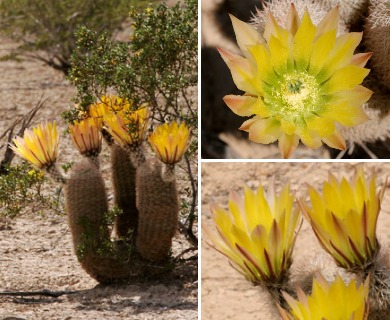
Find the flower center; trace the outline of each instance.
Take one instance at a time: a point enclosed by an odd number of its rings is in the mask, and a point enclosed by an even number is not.
[[[295,122],[296,118],[301,118],[309,115],[316,111],[318,104],[320,95],[319,90],[319,86],[314,76],[310,75],[305,72],[294,72],[282,75],[276,85],[272,87],[272,88],[270,97],[273,105],[277,108],[276,113],[287,120]]]

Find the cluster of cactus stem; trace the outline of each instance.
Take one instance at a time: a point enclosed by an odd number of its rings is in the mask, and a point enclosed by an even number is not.
[[[177,229],[179,207],[177,191],[175,180],[171,181],[164,181],[162,177],[162,165],[154,159],[147,159],[137,167],[131,162],[127,151],[118,146],[113,144],[111,150],[112,179],[114,191],[114,202],[120,210],[114,221],[117,240],[113,241],[111,237],[110,226],[105,219],[109,209],[105,184],[96,162],[87,157],[74,165],[71,173],[65,184],[65,196],[69,227],[72,234],[74,249],[78,254],[78,258],[85,271],[99,282],[106,283],[121,281],[125,281],[133,277],[167,271],[169,267],[169,258],[173,237]]]
[[[179,203],[175,173],[175,163],[179,162],[188,146],[190,132],[184,122],[179,126],[176,122],[161,125],[149,136],[149,141],[159,159],[147,158],[143,146],[149,122],[149,111],[145,105],[133,112],[132,103],[115,96],[103,97],[100,102],[90,106],[84,113],[84,119],[75,121],[68,126],[73,142],[83,157],[80,161],[73,165],[69,177],[65,178],[57,168],[56,161],[59,138],[55,123],[45,123],[32,130],[27,129],[23,138],[19,137],[15,138],[12,147],[17,154],[48,174],[55,181],[65,186],[65,201],[69,227],[72,235],[74,249],[81,265],[87,273],[101,283],[126,282],[133,278],[148,277],[172,270],[172,260],[171,254],[172,240],[178,227]],[[112,183],[114,191],[114,209],[110,209],[105,184],[99,166],[99,157],[103,136],[111,150]],[[113,224],[117,237],[111,236]]]

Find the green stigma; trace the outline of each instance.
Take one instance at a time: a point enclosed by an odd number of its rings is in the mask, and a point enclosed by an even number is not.
[[[303,84],[300,80],[293,80],[286,86],[288,86],[288,90],[292,93],[299,93],[301,88]]]

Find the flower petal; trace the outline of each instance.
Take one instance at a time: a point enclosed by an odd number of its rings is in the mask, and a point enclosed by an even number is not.
[[[240,116],[250,116],[256,114],[264,118],[269,116],[269,112],[265,108],[265,106],[261,99],[256,97],[248,96],[227,95],[223,99],[229,108],[236,114]]]
[[[289,54],[288,48],[287,48],[282,44],[280,40],[271,35],[269,43],[270,52],[271,64],[276,72],[280,75],[285,74],[287,71],[287,65]]]
[[[233,27],[236,37],[237,43],[241,50],[244,55],[248,58],[249,54],[247,46],[256,45],[265,42],[263,38],[260,33],[255,30],[252,26],[240,20],[233,16],[234,15],[229,14]]]
[[[229,52],[229,51],[219,48],[218,50],[225,62],[228,66],[232,74],[233,80],[237,87],[239,89],[254,95],[258,94],[257,86],[255,84],[256,80],[251,66],[248,60],[238,55]]]
[[[257,77],[261,80],[265,81],[269,83],[272,83],[277,80],[276,76],[273,69],[271,62],[271,58],[270,53],[267,47],[263,45],[258,45],[254,46],[248,47],[249,50],[255,60],[257,67]]]
[[[346,145],[345,141],[340,132],[336,129],[335,131],[332,135],[325,137],[322,138],[322,141],[330,147],[333,148],[341,150],[345,150],[346,149]]]
[[[352,32],[354,33],[348,33],[337,38],[335,44],[335,46],[330,55],[327,62],[316,78],[320,83],[326,80],[337,70],[349,64],[353,56],[354,51],[360,42],[362,38],[362,33]]]
[[[326,117],[322,117],[314,116],[306,119],[307,128],[312,131],[319,135],[321,137],[328,136],[334,133],[335,129],[335,126],[334,121]]]
[[[346,102],[344,103],[328,105],[325,110],[321,113],[322,116],[333,120],[345,126],[351,127],[365,122],[368,120],[368,116],[360,106],[354,106]]]
[[[292,153],[297,147],[299,143],[299,138],[296,134],[288,135],[284,133],[283,132],[279,138],[279,144],[278,144],[280,152],[282,153],[283,158],[287,159],[288,157],[289,159]]]
[[[368,74],[371,70],[352,65],[347,66],[342,68],[336,71],[330,79],[325,83],[321,86],[321,91],[327,94],[333,93],[335,92],[353,89],[355,86],[361,84],[363,80]]]
[[[303,127],[298,127],[297,133],[299,136],[302,142],[303,143],[307,146],[313,149],[318,149],[322,144],[321,140],[317,133],[316,133],[312,131],[307,128]]]
[[[276,120],[268,118],[269,119],[263,119],[255,117],[253,123],[248,127],[250,128],[245,127],[245,130],[242,126],[240,129],[249,132],[249,139],[255,142],[259,143],[268,144],[273,142],[277,140],[281,134],[280,127],[280,122]]]
[[[368,53],[360,53],[353,55],[353,56],[350,63],[351,65],[355,65],[360,67],[364,67],[372,55],[374,53],[370,52],[366,52]]]
[[[317,32],[316,37],[319,37],[325,33],[329,32],[330,31],[337,31],[338,27],[339,9],[337,5],[335,8],[328,12],[318,25],[317,28]]]
[[[311,74],[316,74],[322,69],[324,65],[329,59],[329,55],[332,50],[336,40],[336,31],[332,30],[328,32],[323,34],[322,34],[314,44],[313,47],[312,54],[310,60],[310,70],[309,68]]]
[[[294,59],[296,63],[296,68],[301,71],[306,70],[307,66],[309,65],[311,52],[312,43],[314,39],[316,32],[316,27],[312,22],[309,15],[306,9],[300,26],[294,38]]]
[[[286,24],[285,25],[287,30],[288,30],[293,34],[291,35],[295,35],[299,27],[300,23],[300,19],[294,3],[291,3],[289,12],[286,20]]]

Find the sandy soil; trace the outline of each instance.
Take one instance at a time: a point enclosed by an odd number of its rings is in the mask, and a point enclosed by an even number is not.
[[[0,291],[37,291],[46,289],[53,291],[71,291],[75,293],[54,298],[42,296],[26,297],[0,296],[0,320],[11,316],[26,319],[160,319],[197,319],[198,310],[197,305],[197,259],[179,265],[173,274],[164,278],[146,283],[136,282],[129,285],[101,286],[81,269],[74,253],[65,215],[56,215],[51,212],[44,212],[42,216],[34,212],[23,212],[18,218],[7,224],[0,222]],[[0,133],[13,124],[16,118],[20,117],[37,104],[41,97],[47,100],[32,123],[34,125],[45,119],[58,121],[61,131],[65,128],[59,114],[72,105],[71,100],[75,93],[74,88],[69,85],[62,74],[36,61],[25,60],[21,62],[11,61],[0,61],[0,69],[3,76],[0,85]],[[68,137],[61,138],[61,147],[58,162],[62,164],[79,158]],[[173,255],[177,256],[191,245],[179,235],[174,240]],[[105,147],[102,152],[102,172],[108,182],[107,187],[111,196],[109,178],[108,151]],[[184,188],[186,184],[184,171],[179,167],[178,176],[181,197],[187,196]],[[5,55],[15,44],[9,41],[0,40],[0,56]],[[196,251],[191,251],[186,257],[196,255]],[[198,168],[193,168],[195,175]]]
[[[242,195],[242,188],[245,183],[253,189],[258,187],[261,182],[266,185],[270,176],[275,175],[276,189],[280,191],[281,185],[289,181],[297,196],[305,196],[306,189],[305,184],[309,183],[320,190],[323,182],[327,177],[328,171],[330,171],[338,176],[352,176],[356,163],[202,163],[201,175],[202,187],[202,225],[212,228],[213,224],[210,215],[210,205],[216,203],[226,207],[229,193],[232,189]],[[280,319],[266,294],[258,287],[254,287],[229,265],[227,258],[216,251],[206,244],[207,238],[203,231],[201,268],[202,272],[201,313],[203,320],[241,319],[264,320]],[[292,267],[293,272],[299,270],[306,269],[321,259],[328,261],[307,222],[305,220],[298,236],[293,256],[294,260]],[[377,232],[384,250],[389,248],[390,232],[390,190],[387,189],[379,218]],[[390,163],[365,163],[364,166],[366,174],[376,171],[378,175],[378,185],[382,186],[390,170]]]

